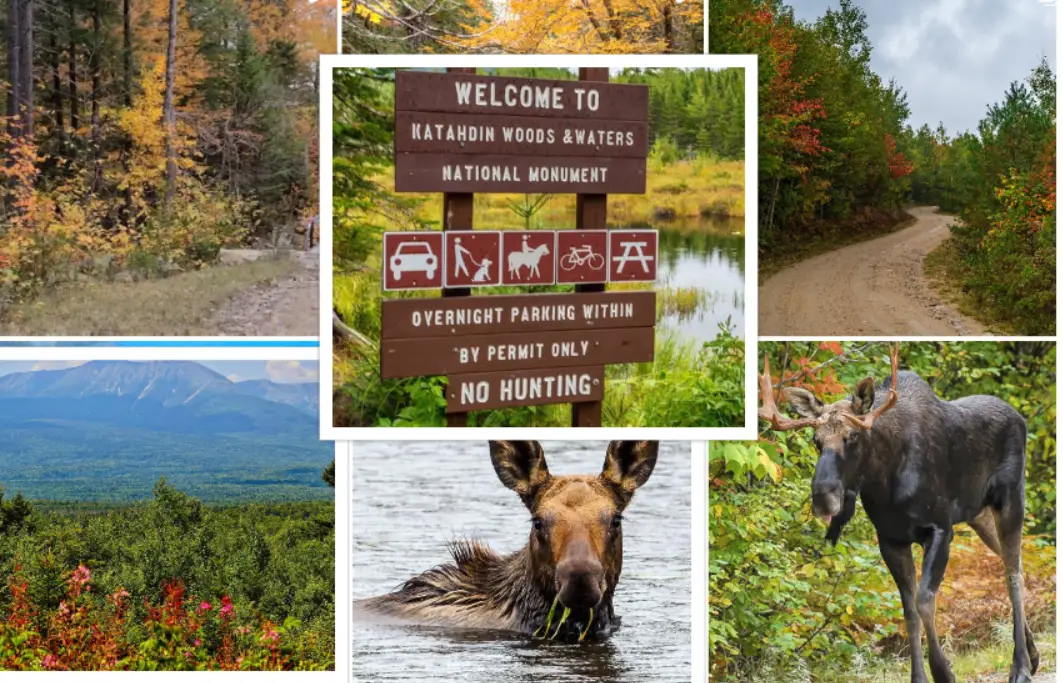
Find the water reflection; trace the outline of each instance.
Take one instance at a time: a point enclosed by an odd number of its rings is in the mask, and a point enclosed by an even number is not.
[[[688,290],[673,312],[661,318],[661,327],[674,330],[699,341],[711,340],[717,336],[720,323],[730,319],[735,333],[741,336],[745,315],[744,289],[745,285],[744,226],[742,219],[718,219],[697,221],[678,220],[615,227],[654,228],[659,231],[658,287]]]

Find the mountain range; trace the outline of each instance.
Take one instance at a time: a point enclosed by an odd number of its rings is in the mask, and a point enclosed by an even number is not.
[[[281,384],[266,380],[234,381],[198,363],[186,361],[93,361],[73,368],[13,373],[0,378],[0,485],[36,499],[112,501],[148,496],[153,484],[161,475],[188,492],[206,499],[309,499],[332,493],[320,480],[321,469],[332,459],[333,446],[318,439],[318,387],[317,383]]]

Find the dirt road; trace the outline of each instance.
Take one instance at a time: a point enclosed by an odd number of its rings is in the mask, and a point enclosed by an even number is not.
[[[316,247],[310,251],[297,253],[292,256],[303,266],[286,277],[265,285],[256,286],[237,293],[224,304],[214,317],[214,322],[218,329],[218,334],[225,336],[318,336],[319,320],[319,253]]]
[[[909,211],[917,219],[912,226],[876,239],[852,245],[805,260],[774,275],[759,290],[759,334],[765,336],[977,335],[987,333],[980,323],[954,310],[939,298],[923,274],[923,262],[927,254],[948,237],[948,225],[956,220],[953,216],[938,213],[935,207],[917,207]]]

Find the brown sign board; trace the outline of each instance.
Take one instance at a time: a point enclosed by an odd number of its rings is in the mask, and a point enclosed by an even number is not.
[[[476,286],[490,286],[500,284],[501,262],[501,235],[499,231],[445,231],[444,235],[445,241],[445,260],[444,287],[453,288]]]
[[[641,194],[646,192],[646,160],[633,158],[555,157],[517,156],[492,154],[471,156],[463,154],[395,153],[395,190],[399,192],[506,193],[578,193],[601,194]]]
[[[657,230],[614,230],[609,232],[609,282],[630,281],[655,282],[657,272],[658,236]]]
[[[540,405],[573,402],[602,401],[604,396],[604,367],[598,366],[467,374],[448,377],[446,395],[447,413],[454,413],[532,405]]]
[[[411,111],[470,114],[486,114],[626,121],[646,121],[648,117],[649,87],[645,85],[582,81],[572,81],[403,70],[397,70],[395,78],[395,112]]]
[[[397,112],[395,122],[395,152],[419,153],[490,154],[529,156],[621,157],[644,158],[648,155],[647,123],[643,122],[535,118],[537,117],[421,112]]]
[[[584,284],[607,283],[609,273],[608,262],[609,232],[605,230],[562,230],[557,233],[558,274],[557,280],[558,284]]]
[[[462,339],[468,336],[516,332],[536,332],[604,329],[653,326],[656,318],[656,293],[651,291],[617,291],[596,293],[557,293],[479,296],[425,299],[389,299],[382,302],[382,340],[424,338],[446,339],[441,344],[451,346],[454,339]]]
[[[388,232],[383,235],[383,247],[382,278],[384,291],[394,291],[416,289],[433,289],[441,287],[443,283],[443,234],[439,232]]]
[[[652,362],[654,349],[654,327],[641,327],[553,332],[522,332],[461,337],[428,337],[416,339],[383,340],[381,346],[381,378],[386,379],[401,377],[431,376],[531,369],[553,369],[591,365],[644,362]]]
[[[501,284],[514,286],[555,284],[556,276],[556,232],[549,230],[532,230],[528,231],[506,231],[502,233],[502,265]]]

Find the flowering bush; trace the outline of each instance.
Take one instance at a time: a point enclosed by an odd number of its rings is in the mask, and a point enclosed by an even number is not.
[[[229,596],[222,596],[216,609],[211,602],[188,595],[182,580],[164,582],[160,604],[145,604],[147,615],[142,624],[133,624],[127,618],[129,593],[122,588],[100,599],[93,594],[91,570],[81,564],[67,577],[65,598],[53,614],[42,615],[29,594],[29,584],[18,565],[8,584],[12,600],[7,620],[0,623],[0,668],[7,670],[290,670],[296,666],[293,648],[287,637],[289,629],[298,627],[299,621],[289,617],[282,626],[244,610],[238,610]]]

